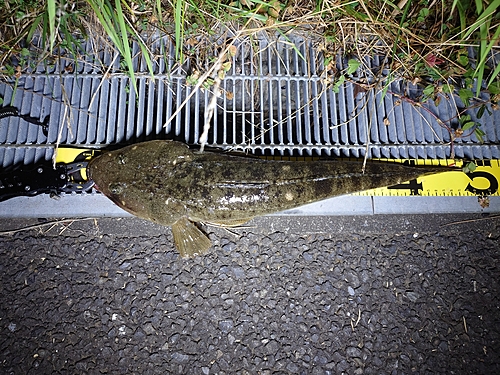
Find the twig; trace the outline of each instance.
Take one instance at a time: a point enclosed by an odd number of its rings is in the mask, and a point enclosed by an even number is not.
[[[179,113],[182,109],[189,101],[206,81],[208,77],[213,74],[217,74],[218,70],[222,64],[228,53],[230,49],[234,44],[237,39],[245,32],[245,29],[253,18],[252,16],[246,23],[243,28],[238,31],[231,41],[220,53],[214,64],[199,78],[197,84],[193,88],[191,92],[184,100],[176,110],[167,120],[164,125],[165,128]]]
[[[357,327],[358,324],[361,318],[361,311],[359,307],[358,310],[358,314],[357,319],[354,323],[354,321],[351,317],[351,323],[350,321],[351,325],[352,331],[354,331],[354,328]]]
[[[206,144],[208,140],[208,134],[210,127],[210,122],[213,116],[215,109],[217,106],[217,99],[220,95],[219,90],[221,82],[221,78],[217,74],[220,69],[221,69],[223,60],[222,59],[218,59],[215,65],[214,71],[216,75],[214,80],[213,91],[213,95],[209,103],[205,112],[205,115],[203,131],[199,139],[200,145],[200,152],[203,152]]]
[[[24,231],[27,231],[33,229],[42,228],[46,226],[53,225],[67,221],[69,220],[67,219],[63,219],[61,220],[57,220],[49,221],[45,223],[37,224],[24,227],[12,230],[2,231],[0,231],[0,235],[9,235]],[[77,221],[91,220],[95,220],[95,218],[83,218],[79,219],[72,219],[71,218],[72,222]]]
[[[451,225],[469,223],[479,221],[487,220],[491,219],[500,218],[500,215],[493,215],[495,216],[490,216],[481,218],[464,220],[460,221],[451,222],[446,224],[442,224],[440,227],[450,226]]]
[[[433,117],[438,124],[447,131],[450,137],[450,158],[454,160],[454,137],[452,128],[448,126],[445,122],[449,122],[451,120],[449,119],[445,121],[442,120],[428,108],[423,105],[404,95],[400,95],[389,90],[386,92],[388,93],[399,98],[399,99],[408,103],[415,109],[417,108],[421,108],[427,112],[432,117]]]
[[[356,321],[354,325],[356,327],[358,324],[361,318],[361,311],[359,307],[358,310],[358,316]]]

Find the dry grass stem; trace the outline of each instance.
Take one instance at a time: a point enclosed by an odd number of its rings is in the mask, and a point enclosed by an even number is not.
[[[44,223],[32,225],[12,230],[0,231],[0,235],[12,235],[17,233],[31,230],[36,229],[44,228],[50,225],[50,228],[43,233],[46,233],[52,229],[59,224],[63,224],[69,221],[72,223],[76,221],[82,221],[93,220],[96,224],[96,218],[81,218],[79,219],[64,219],[49,221]],[[61,232],[58,234],[60,235],[63,233]]]

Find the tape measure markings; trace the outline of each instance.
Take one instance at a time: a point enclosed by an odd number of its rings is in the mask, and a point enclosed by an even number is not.
[[[499,188],[500,174],[500,160],[479,160],[474,162],[478,167],[472,172],[467,173],[457,170],[426,176],[389,187],[373,189],[359,193],[349,194],[353,195],[386,196],[500,196]],[[411,165],[454,165],[461,168],[463,167],[463,161],[457,161],[445,159],[419,160],[387,159],[376,159],[381,161],[396,162]]]

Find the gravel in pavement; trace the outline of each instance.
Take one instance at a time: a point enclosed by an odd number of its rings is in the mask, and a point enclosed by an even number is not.
[[[500,374],[500,287],[499,250],[500,220],[494,219],[445,227],[433,226],[401,228],[381,219],[359,218],[355,226],[351,219],[319,219],[318,225],[299,218],[293,223],[275,218],[266,218],[254,226],[229,231],[219,228],[208,228],[215,247],[210,254],[192,259],[181,259],[173,248],[171,231],[134,219],[102,219],[31,230],[0,237],[0,372],[6,374],[395,374]],[[308,229],[291,231],[294,225],[300,227],[304,222]],[[336,221],[329,232],[326,220]]]

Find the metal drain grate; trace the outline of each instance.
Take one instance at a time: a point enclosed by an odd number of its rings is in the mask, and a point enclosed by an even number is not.
[[[445,158],[450,156],[449,134],[429,112],[420,109],[394,95],[372,90],[365,93],[356,82],[373,82],[381,64],[377,57],[364,61],[365,69],[359,69],[350,82],[340,87],[337,94],[332,88],[333,78],[324,68],[324,56],[311,42],[298,37],[287,39],[244,39],[235,43],[237,54],[230,60],[231,66],[221,83],[216,114],[213,119],[208,141],[209,145],[221,148],[241,150],[257,154],[300,155],[322,155],[350,157],[363,157],[367,151],[369,157],[406,158]],[[5,104],[10,103],[20,109],[20,113],[43,119],[50,114],[48,133],[44,134],[41,128],[14,117],[0,119],[0,164],[4,169],[19,164],[28,164],[52,158],[55,144],[97,148],[158,138],[170,138],[196,145],[203,128],[204,111],[213,94],[209,89],[197,91],[171,123],[166,122],[193,90],[193,85],[186,84],[209,67],[208,57],[216,56],[221,47],[216,44],[203,59],[195,53],[181,66],[175,65],[174,49],[167,38],[159,37],[152,47],[155,77],[151,79],[143,59],[135,57],[137,93],[132,90],[129,76],[120,72],[120,62],[114,51],[88,43],[82,44],[81,59],[77,65],[63,57],[53,63],[41,64],[21,76],[17,82],[0,83],[0,96]],[[454,152],[458,158],[481,159],[500,159],[500,110],[477,119],[486,135],[482,144],[472,135],[455,140]],[[449,98],[436,107],[431,102],[425,105],[442,121],[454,117],[461,100],[457,98]],[[418,90],[397,80],[389,86],[388,92],[416,97]],[[337,69],[345,69],[347,61],[337,58]],[[8,211],[7,202],[2,203],[4,215]]]

